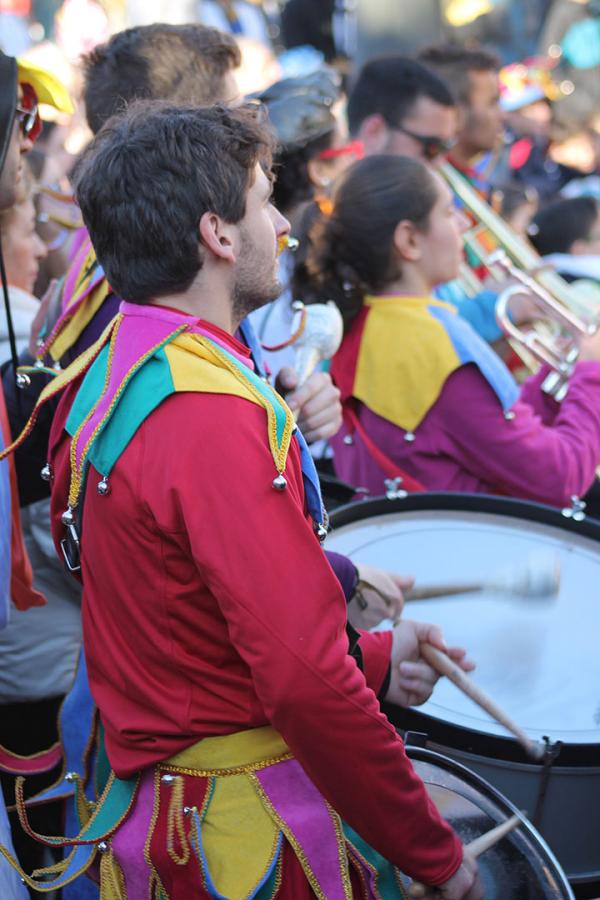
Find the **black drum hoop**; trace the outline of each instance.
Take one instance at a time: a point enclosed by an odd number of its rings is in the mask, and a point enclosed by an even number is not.
[[[581,521],[565,516],[561,510],[543,504],[492,495],[448,492],[423,492],[390,499],[383,497],[360,500],[338,508],[331,514],[330,523],[332,530],[364,520],[403,512],[434,511],[473,512],[526,520],[583,536],[600,542],[600,521],[586,517]],[[535,765],[518,743],[512,737],[486,733],[474,727],[470,728],[431,716],[416,709],[407,709],[383,702],[382,709],[392,724],[401,731],[411,730],[427,733],[429,743],[470,753],[478,756],[529,765]],[[563,743],[559,754],[552,764],[555,768],[600,766],[600,743]],[[560,735],[548,735],[551,741],[560,739]]]
[[[521,823],[518,829],[526,831],[529,837],[543,852],[553,869],[553,874],[563,891],[566,898],[574,898],[574,894],[564,873],[554,854],[542,836],[535,829],[531,823],[511,801],[486,780],[460,763],[444,755],[426,747],[409,743],[405,745],[407,756],[412,760],[429,763],[447,771],[498,805],[508,818],[516,814],[520,816]]]
[[[443,510],[459,512],[486,513],[531,521],[552,526],[600,541],[600,521],[587,516],[581,521],[565,516],[560,509],[538,503],[494,495],[450,492],[423,492],[408,494],[404,497],[386,498],[385,496],[360,500],[340,507],[331,513],[329,521],[332,529],[373,517],[399,512]]]

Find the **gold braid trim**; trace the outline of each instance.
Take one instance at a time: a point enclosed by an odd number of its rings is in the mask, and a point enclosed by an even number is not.
[[[34,875],[58,874],[66,868],[70,862],[76,850],[73,850],[67,859],[61,862],[65,864],[63,869],[59,869],[60,863],[56,864],[45,869],[40,869],[35,871],[32,876],[28,875],[21,867],[18,861],[5,847],[0,844],[0,853],[9,863],[12,867],[19,875],[23,883],[27,885],[37,892],[42,893],[54,892],[56,888],[52,885],[45,886],[41,882],[34,880]],[[77,872],[63,883],[63,887],[75,881],[83,872]],[[91,865],[93,863],[97,850],[93,848],[92,854],[87,865]]]
[[[273,891],[270,900],[274,900],[280,888],[282,883],[283,865],[282,853],[280,853],[279,857],[276,864],[276,873]]]
[[[293,753],[288,753],[272,758],[229,768],[195,769],[176,766],[166,763],[159,764],[160,771],[165,773],[206,777],[208,778],[226,776],[232,776],[244,774],[252,774],[254,772],[293,758]]]
[[[127,900],[127,896],[124,876],[120,866],[114,856],[112,849],[101,854],[100,863],[100,900]]]
[[[189,862],[190,854],[190,849],[185,831],[183,814],[184,794],[183,777],[177,775],[170,786],[170,794],[167,818],[167,853],[176,865],[185,865]],[[176,835],[183,852],[180,856],[176,849],[174,839]]]

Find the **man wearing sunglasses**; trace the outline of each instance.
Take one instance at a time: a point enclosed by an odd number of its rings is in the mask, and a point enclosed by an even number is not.
[[[366,154],[385,153],[408,156],[432,163],[443,158],[454,143],[457,124],[457,113],[453,97],[443,81],[418,62],[399,56],[387,56],[367,62],[359,74],[348,101],[348,117],[351,133],[363,142]]]
[[[34,145],[29,136],[31,127],[26,131],[24,127],[25,116],[29,125],[30,112],[26,108],[27,101],[23,94],[23,90],[17,81],[17,68],[15,60],[0,52],[0,146],[0,209],[6,209],[15,202],[17,185],[21,176],[23,167],[22,156]]]

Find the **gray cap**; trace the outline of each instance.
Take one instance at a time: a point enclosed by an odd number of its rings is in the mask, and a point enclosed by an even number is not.
[[[336,121],[332,108],[339,96],[341,81],[338,75],[333,69],[325,67],[307,76],[283,79],[256,96],[267,108],[270,121],[283,151],[290,152],[302,148],[312,141],[334,130]]]

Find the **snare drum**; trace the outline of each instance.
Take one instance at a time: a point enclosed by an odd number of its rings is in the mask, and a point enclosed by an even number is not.
[[[535,740],[549,739],[545,765],[533,764],[507,732],[446,679],[439,680],[431,700],[415,711],[389,706],[385,710],[398,729],[425,732],[429,745],[476,771],[522,809],[526,810],[557,856],[573,885],[600,881],[600,522],[579,520],[538,504],[480,495],[440,494],[431,493],[357,503],[334,512],[326,548],[346,554],[355,560],[416,577],[418,584],[480,582],[503,566],[521,563],[530,551],[542,549],[556,552],[562,567],[561,592],[556,602],[521,601],[477,594],[407,604],[403,616],[440,624],[449,644],[465,646],[477,666],[472,678]]]
[[[574,897],[564,873],[547,845],[526,819],[516,829],[481,856],[478,862],[486,900],[556,900]],[[481,778],[461,765],[438,753],[424,748],[408,745],[407,752],[417,773],[424,782],[431,798],[443,816],[466,844],[512,816],[517,810],[508,800]]]

